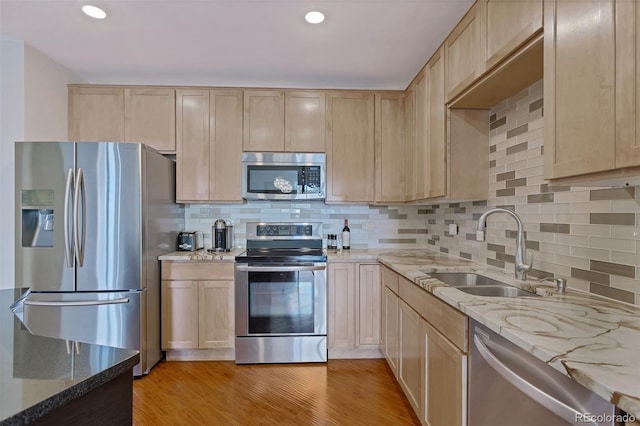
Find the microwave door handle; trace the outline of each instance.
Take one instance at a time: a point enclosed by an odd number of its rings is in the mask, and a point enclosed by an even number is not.
[[[73,228],[69,226],[70,209],[71,195],[74,177],[73,168],[68,169],[66,184],[65,187],[63,221],[64,242],[66,263],[68,268],[72,268],[74,265],[74,247],[72,244],[73,232]]]
[[[327,266],[254,266],[236,265],[236,270],[243,272],[291,272],[314,271],[318,271],[325,270]]]
[[[497,356],[483,343],[481,337],[475,333],[473,338],[479,353],[486,362],[491,367],[506,380],[512,385],[529,397],[544,407],[570,423],[574,423],[577,418],[582,415],[582,413],[558,400],[532,384],[512,370],[499,360]],[[591,422],[586,422],[589,424],[595,424]]]

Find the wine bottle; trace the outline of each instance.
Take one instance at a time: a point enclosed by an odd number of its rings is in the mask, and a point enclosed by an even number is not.
[[[342,231],[342,248],[347,250],[350,249],[350,229],[348,225],[348,219],[344,219],[344,227]]]

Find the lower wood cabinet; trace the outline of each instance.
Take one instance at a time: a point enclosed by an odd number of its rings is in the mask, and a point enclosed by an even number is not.
[[[381,307],[382,323],[382,351],[412,407],[423,424],[432,426],[447,425],[466,425],[467,387],[467,358],[468,318],[461,313],[388,268],[381,266],[382,303]]]
[[[161,341],[163,350],[180,349],[206,349],[219,348],[233,349],[235,340],[234,315],[234,266],[232,262],[224,263],[202,262],[182,262],[162,261],[161,274]]]
[[[381,327],[380,316],[381,295],[379,264],[363,264],[351,262],[328,263],[328,340],[329,358],[380,358],[380,331]]]

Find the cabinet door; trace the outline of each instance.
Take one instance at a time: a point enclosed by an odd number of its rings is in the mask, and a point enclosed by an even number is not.
[[[640,1],[618,1],[616,5],[616,110],[616,167],[640,166]]]
[[[399,381],[411,405],[416,413],[421,413],[422,407],[422,393],[424,366],[423,342],[424,336],[421,325],[421,319],[417,313],[408,305],[400,299],[399,304],[399,339],[400,343],[399,356]]]
[[[504,0],[485,0],[484,9],[486,25],[486,69],[491,68],[515,50],[537,32],[542,29],[542,0],[528,0],[524,1]]]
[[[198,283],[199,285],[198,306],[199,319],[198,346],[201,348],[233,348],[235,340],[234,311],[234,281],[202,281]]]
[[[326,108],[326,104],[325,93],[309,91],[289,91],[285,93],[285,121],[284,150],[291,152],[325,152]]]
[[[376,94],[375,121],[376,125],[375,140],[375,173],[376,177],[375,196],[375,202],[401,202],[405,200],[405,123],[404,94]]]
[[[328,344],[329,348],[355,348],[355,314],[356,306],[355,263],[332,263],[328,265]]]
[[[415,162],[416,142],[416,127],[415,104],[415,92],[416,86],[414,81],[409,87],[406,92],[405,101],[405,114],[406,118],[405,125],[406,130],[405,153],[405,174],[406,178],[405,182],[405,201],[416,201],[416,166]]]
[[[326,201],[331,202],[344,202],[367,203],[373,201],[374,197],[373,183],[374,179],[374,95],[369,93],[345,93],[329,94],[327,98],[328,106],[327,153],[327,194]]]
[[[617,1],[611,0],[589,1],[560,0],[545,0],[544,6],[545,26],[544,48],[545,136],[545,178],[557,178],[613,169],[615,165],[615,42],[614,13]]]
[[[427,73],[428,91],[427,107],[428,111],[428,127],[427,131],[428,135],[428,165],[427,169],[428,177],[428,197],[438,197],[447,195],[446,178],[447,177],[446,120],[445,90],[444,83],[445,79],[444,58],[444,49],[440,48],[432,57],[425,68],[425,72]]]
[[[381,307],[380,266],[376,264],[358,266],[358,282],[356,298],[358,302],[357,332],[356,341],[358,347],[367,346],[380,346],[380,317]]]
[[[476,2],[457,25],[445,41],[446,51],[446,68],[447,76],[446,80],[447,100],[451,100],[483,73],[485,69],[485,35],[481,11],[482,3]]]
[[[209,109],[209,90],[189,90],[176,90],[176,128],[177,132],[176,143],[176,198],[178,202],[199,201],[205,201],[209,199],[209,179],[210,157],[209,132],[210,126],[209,120],[210,116]]]
[[[273,90],[244,90],[244,123],[243,146],[244,151],[265,152],[278,152],[284,150],[284,110],[285,100],[283,91]]]
[[[382,313],[384,319],[383,326],[382,351],[396,377],[398,376],[399,357],[399,299],[397,295],[391,291],[388,287],[384,286],[383,292]]]
[[[125,122],[124,89],[116,87],[70,87],[69,92],[69,138],[73,141],[125,141]]]
[[[464,415],[466,411],[467,379],[466,375],[467,365],[467,357],[425,321],[423,321],[423,329],[426,337],[421,340],[425,346],[425,357],[424,412],[422,418],[426,425],[462,425],[466,423]]]
[[[198,347],[198,283],[195,281],[162,281],[161,312],[161,331],[162,349],[189,349]]]
[[[141,142],[163,152],[176,152],[175,138],[176,134],[175,129],[175,90],[167,88],[126,88],[124,93],[125,99],[125,140],[129,142]]]
[[[210,144],[209,197],[210,201],[242,201],[242,133],[243,128],[242,119],[243,115],[242,106],[243,98],[241,90],[220,90],[210,90],[209,118],[210,128]]]
[[[413,168],[415,176],[415,193],[414,198],[420,200],[428,197],[429,173],[428,132],[428,107],[427,103],[428,97],[428,75],[425,71],[421,72],[416,80],[415,93],[415,149],[413,155]]]

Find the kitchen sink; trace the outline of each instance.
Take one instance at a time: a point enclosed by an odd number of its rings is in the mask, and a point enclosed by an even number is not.
[[[436,273],[424,272],[433,277],[451,286],[457,287],[476,286],[501,286],[508,285],[499,281],[479,274],[473,273],[450,272]]]
[[[459,290],[466,293],[478,296],[493,297],[521,297],[525,296],[534,297],[538,297],[538,295],[518,288],[505,285],[500,286],[461,287],[455,287]]]

